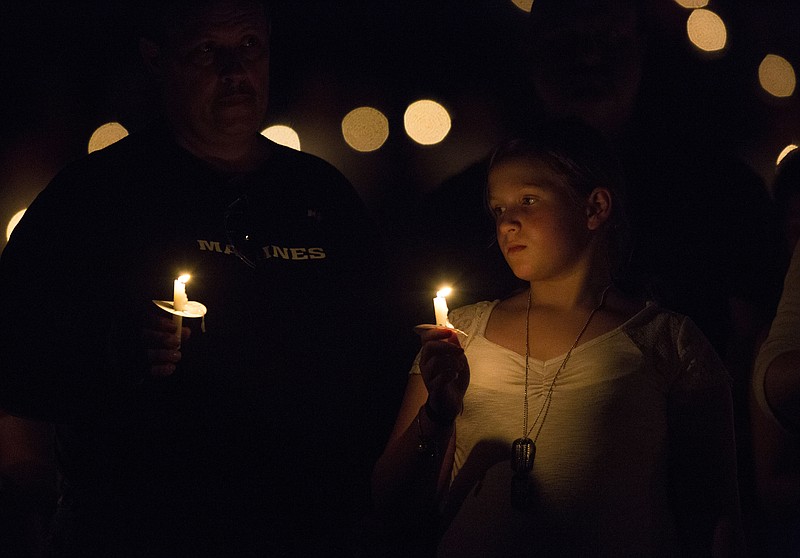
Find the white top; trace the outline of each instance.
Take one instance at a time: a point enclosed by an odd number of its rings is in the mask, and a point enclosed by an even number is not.
[[[753,388],[755,399],[765,414],[771,418],[778,427],[783,428],[767,402],[764,387],[766,371],[769,366],[776,357],[783,353],[794,350],[800,350],[800,241],[795,248],[784,282],[783,292],[767,338],[760,348],[755,363],[753,378]]]
[[[445,514],[458,512],[439,546],[441,556],[568,555],[572,552],[594,555],[672,555],[676,552],[675,527],[668,500],[668,438],[673,408],[681,408],[681,422],[699,431],[728,435],[730,416],[689,403],[698,393],[729,396],[729,377],[721,361],[691,319],[650,304],[618,328],[575,347],[554,387],[551,405],[539,437],[531,479],[536,488],[536,508],[525,513],[513,509],[510,504],[511,470],[509,461],[511,442],[522,435],[524,374],[524,356],[487,340],[483,333],[496,300],[464,307],[450,313],[450,321],[469,336],[460,338],[470,365],[471,377],[462,413],[456,420],[456,448],[450,498]],[[553,377],[566,355],[544,361],[529,359],[529,428],[535,422]],[[418,357],[411,372],[419,374]],[[530,436],[536,437],[538,423]]]

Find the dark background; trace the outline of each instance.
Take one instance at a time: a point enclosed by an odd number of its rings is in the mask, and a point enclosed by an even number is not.
[[[275,3],[270,123],[289,124],[299,133],[303,150],[327,158],[350,178],[374,214],[386,227],[401,219],[417,196],[485,154],[505,133],[525,102],[525,93],[514,78],[518,40],[527,16],[508,0],[442,0],[364,1],[282,0]],[[28,204],[61,166],[84,153],[90,134],[100,125],[114,119],[133,131],[151,115],[132,28],[135,7],[123,3],[94,1],[60,2],[14,0],[1,11],[0,182],[0,219],[1,229],[14,213]],[[782,54],[800,70],[800,3],[790,0],[712,0],[708,6],[722,16],[728,27],[728,48],[720,55],[706,56],[690,46],[683,27],[690,12],[669,0],[656,0],[666,36],[664,50],[676,52],[670,79],[697,81],[696,95],[664,108],[705,123],[697,127],[710,141],[724,142],[770,183],[777,154],[786,144],[800,140],[799,93],[782,101],[762,93],[757,81],[757,66],[766,53]],[[448,138],[436,146],[418,146],[401,130],[405,106],[420,98],[434,98],[449,110],[454,123]],[[380,151],[359,154],[346,146],[340,132],[340,121],[347,112],[361,105],[376,107],[389,118],[390,136]]]

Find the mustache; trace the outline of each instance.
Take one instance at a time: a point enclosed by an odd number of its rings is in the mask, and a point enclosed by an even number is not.
[[[239,95],[241,94],[255,96],[256,92],[255,88],[248,82],[244,81],[238,82],[224,82],[218,94],[218,98],[222,99],[234,95]]]

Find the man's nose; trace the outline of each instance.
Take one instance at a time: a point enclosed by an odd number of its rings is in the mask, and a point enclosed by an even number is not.
[[[223,76],[243,75],[245,71],[242,54],[236,49],[219,49],[217,57],[217,65],[219,74]]]

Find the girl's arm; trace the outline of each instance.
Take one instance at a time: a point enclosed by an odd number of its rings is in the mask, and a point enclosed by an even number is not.
[[[434,534],[441,500],[446,494],[450,479],[455,445],[455,418],[462,408],[470,376],[468,363],[455,333],[451,330],[440,328],[421,333],[422,347],[418,361],[420,373],[410,375],[403,401],[390,439],[373,472],[372,489],[375,512],[382,522],[397,533],[407,532],[414,540]]]
[[[402,508],[417,515],[434,512],[448,484],[453,453],[455,428],[453,423],[437,422],[430,416],[425,405],[428,398],[428,393],[421,375],[410,375],[395,425],[385,449],[375,466],[372,479],[373,500],[377,511],[383,514],[396,514]]]

